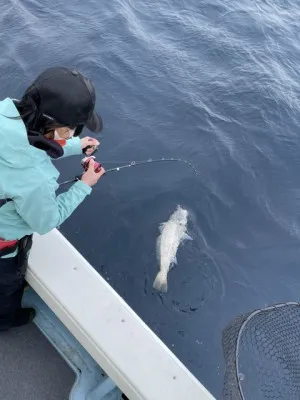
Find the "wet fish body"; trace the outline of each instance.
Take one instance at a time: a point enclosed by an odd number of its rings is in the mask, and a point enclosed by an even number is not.
[[[187,233],[188,211],[178,206],[177,208],[170,217],[168,221],[160,225],[160,234],[157,240],[157,255],[160,266],[160,270],[155,279],[153,286],[157,291],[166,292],[168,289],[167,281],[168,273],[172,265],[177,263],[176,254],[179,247],[183,240],[193,240]]]

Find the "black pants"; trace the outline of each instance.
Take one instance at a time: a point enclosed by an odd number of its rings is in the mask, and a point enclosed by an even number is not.
[[[0,331],[8,330],[11,327],[16,311],[20,309],[24,290],[25,280],[25,274],[27,269],[29,252],[32,244],[32,236],[27,236],[19,241],[19,251],[17,256],[10,258],[0,258]]]

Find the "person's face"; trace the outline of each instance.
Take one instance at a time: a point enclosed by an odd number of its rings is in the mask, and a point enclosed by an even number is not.
[[[60,128],[56,128],[55,131],[59,136],[62,139],[68,140],[68,139],[72,138],[75,132],[75,130],[74,128],[66,127],[58,127]]]

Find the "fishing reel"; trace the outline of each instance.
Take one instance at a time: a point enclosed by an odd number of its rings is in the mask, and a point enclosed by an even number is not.
[[[94,161],[94,169],[95,173],[99,173],[102,167],[101,163],[100,163],[94,160],[97,158],[94,157],[96,156],[86,156],[88,157],[84,157],[81,161],[81,166],[83,167],[84,171],[86,171],[88,170],[90,161],[93,159]]]

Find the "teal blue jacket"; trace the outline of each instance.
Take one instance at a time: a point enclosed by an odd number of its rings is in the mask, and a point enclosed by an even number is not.
[[[63,223],[72,213],[91,191],[90,187],[81,181],[77,181],[66,192],[56,196],[58,185],[57,181],[59,174],[46,152],[30,145],[28,141],[26,129],[22,119],[12,119],[7,117],[18,117],[19,113],[11,99],[7,98],[0,102],[0,199],[10,198],[14,200],[7,203],[0,208],[0,238],[8,240],[19,239],[34,232],[45,234]],[[68,140],[64,150],[64,157],[83,153],[79,137]]]

